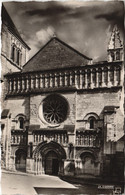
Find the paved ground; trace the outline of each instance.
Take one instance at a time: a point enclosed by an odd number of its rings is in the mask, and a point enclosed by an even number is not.
[[[90,194],[94,195],[101,194],[112,195],[113,193],[113,189],[116,185],[109,185],[111,184],[105,185],[97,183],[91,183],[87,184],[86,182],[81,183],[77,180],[73,182],[70,181],[70,183],[62,180],[59,177],[46,175],[41,176],[37,176],[31,175],[24,173],[18,173],[20,172],[15,173],[4,171],[2,174],[2,179],[1,183],[2,191],[0,194],[5,195],[90,195]]]
[[[58,178],[59,177],[45,175],[41,176],[37,176],[22,174],[3,173],[2,173],[1,179],[1,183],[2,195],[12,195],[16,194],[21,195],[33,195],[37,194],[35,189],[34,188],[38,189],[41,188],[46,188],[44,189],[53,188],[64,188],[71,189],[75,189],[77,188],[73,185]]]

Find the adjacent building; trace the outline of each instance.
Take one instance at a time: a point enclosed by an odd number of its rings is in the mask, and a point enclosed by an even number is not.
[[[52,37],[50,41],[43,47],[27,62],[27,55],[29,48],[17,32],[12,30],[7,24],[3,22],[2,35],[2,62],[4,78],[3,84],[5,88],[4,95],[3,110],[1,115],[2,141],[2,167],[14,171],[21,170],[35,174],[70,175],[77,175],[110,176],[121,179],[123,177],[124,159],[124,132],[123,128],[124,120],[124,109],[123,105],[124,97],[123,80],[124,76],[123,61],[123,46],[121,42],[118,28],[115,26],[112,32],[107,49],[107,60],[95,63],[93,63],[92,59],[84,55],[56,37]],[[8,21],[10,20],[13,27],[12,21],[9,16]],[[4,8],[4,14],[8,15]]]

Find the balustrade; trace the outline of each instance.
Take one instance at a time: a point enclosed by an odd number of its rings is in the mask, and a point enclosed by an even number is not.
[[[68,142],[68,135],[65,133],[51,133],[51,134],[47,132],[46,134],[35,134],[33,135],[34,139],[34,143],[37,144],[41,142],[49,140],[50,141],[54,141],[60,144],[67,144]]]
[[[99,147],[100,145],[100,141],[97,135],[91,135],[77,134],[76,137],[76,146],[91,147]]]
[[[20,135],[16,134],[12,134],[11,137],[11,144],[16,145],[20,145],[18,144],[22,145],[26,145],[26,135],[24,135],[18,134]]]
[[[121,73],[121,68],[119,67],[106,67],[102,68],[93,68],[77,70],[65,71],[52,73],[50,74],[46,73],[42,74],[43,73],[37,74],[23,75],[23,74],[17,77],[15,76],[8,78],[8,93],[20,93],[18,92],[24,93],[30,91],[41,90],[45,88],[54,88],[65,87],[69,86],[74,87],[74,86],[78,89],[91,89],[101,87],[109,87],[116,86],[120,85]]]

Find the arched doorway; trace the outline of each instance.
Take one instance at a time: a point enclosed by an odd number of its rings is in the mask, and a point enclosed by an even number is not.
[[[90,175],[94,175],[95,171],[94,158],[94,156],[90,153],[83,153],[80,155],[82,162],[82,170],[83,174]]]
[[[57,155],[54,151],[50,151],[46,154],[45,159],[45,174],[56,175],[58,175],[59,167],[59,160]]]
[[[63,147],[59,144],[53,141],[48,142],[46,141],[41,143],[40,143],[36,148],[33,153],[34,163],[34,171],[38,174],[42,173],[52,175],[62,175],[64,171],[64,159],[66,159],[66,153]]]
[[[15,162],[16,170],[22,171],[25,172],[26,170],[26,152],[24,150],[20,149],[18,149],[15,154],[16,158],[15,157]]]

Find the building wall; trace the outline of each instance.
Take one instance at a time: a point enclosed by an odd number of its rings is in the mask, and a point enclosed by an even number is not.
[[[52,87],[50,92],[45,84],[41,93],[35,88],[34,81],[35,80],[32,74],[28,77],[27,83],[30,91],[26,91],[25,86],[25,79],[20,77],[20,83],[17,76],[16,82],[20,85],[23,83],[21,89],[16,91],[13,86],[12,93],[6,95],[6,79],[2,85],[3,92],[2,97],[2,108],[9,110],[9,113],[2,122],[4,125],[3,134],[6,163],[6,168],[14,170],[16,162],[15,159],[19,148],[26,153],[26,171],[39,174],[44,172],[45,156],[50,150],[56,151],[61,156],[60,165],[60,173],[67,175],[80,175],[91,174],[97,176],[103,174],[109,175],[115,171],[111,168],[114,159],[119,159],[123,162],[123,147],[124,141],[119,139],[123,136],[123,115],[124,111],[123,104],[123,88],[121,91],[121,85],[123,85],[123,69],[122,71],[121,82],[117,85],[112,86],[108,85],[106,86],[102,85],[100,90],[100,86],[95,88],[86,86],[86,88],[78,87],[76,82],[72,89],[73,93],[67,90],[67,86],[62,86],[64,87],[62,92],[53,93]],[[62,96],[68,103],[68,111],[67,118],[61,124],[53,126],[46,124],[40,117],[40,105],[45,98],[52,94],[56,94]],[[21,66],[26,63],[28,56],[28,50],[17,37],[10,32],[5,25],[2,25],[2,76],[7,73],[20,71],[16,64],[10,59],[11,53],[11,45],[14,44],[22,51],[22,62]],[[70,129],[66,129],[68,137],[68,141],[65,143],[55,143],[48,138],[42,142],[37,143],[34,140],[36,134],[33,132],[48,131],[65,130],[67,125]],[[96,129],[94,137],[98,137],[98,130],[101,131],[100,142],[99,146],[85,145],[76,145],[76,137],[77,131],[80,135],[81,128],[83,135],[86,130],[90,133]],[[94,130],[90,129],[90,125],[88,119],[91,116],[95,116],[97,121]],[[24,128],[21,129],[18,122],[19,116],[23,117],[25,121]],[[25,131],[25,143],[19,142],[19,140]],[[11,143],[12,139],[12,134],[18,139],[18,143]],[[115,110],[107,112],[106,114],[104,109],[109,106]],[[51,53],[50,57],[53,55],[52,48],[45,49],[46,53]],[[45,153],[43,159],[41,160],[40,154],[44,151]],[[110,128],[114,128],[113,135],[110,134]],[[70,54],[69,56],[65,50],[67,58],[63,60],[69,60]],[[108,72],[109,80],[109,85],[111,80],[110,76],[111,72]],[[37,59],[34,59],[33,67],[35,64]],[[60,48],[56,47],[57,51],[56,56]],[[57,79],[56,84],[55,88],[58,86]],[[97,66],[97,76],[98,74],[98,63]],[[19,95],[24,92],[25,92],[25,95]],[[60,63],[60,57],[57,62]],[[39,170],[33,167],[39,167]],[[36,91],[32,91],[34,87]],[[119,153],[118,158],[116,158],[118,153]],[[92,81],[90,77],[90,83]],[[35,84],[38,84],[36,80]],[[43,148],[45,144],[46,148]],[[119,165],[117,162],[117,168]],[[109,124],[109,129],[107,124]]]
[[[102,115],[104,107],[110,105],[119,106],[120,103],[119,102],[118,92],[112,92],[100,91],[98,92],[91,92],[84,94],[78,94],[77,97],[77,120],[81,120],[85,118],[85,116],[89,113],[96,113],[102,120],[103,115]]]
[[[71,124],[69,125],[75,124],[75,122],[80,120],[81,121],[76,123],[78,128],[82,126],[83,126],[84,121],[83,123],[84,118],[86,121],[86,115],[90,113],[94,113],[98,115],[100,119],[103,119],[103,111],[105,106],[110,106],[110,105],[118,107],[120,106],[119,95],[119,90],[118,92],[114,92],[92,93],[89,92],[88,94],[86,93],[79,94],[75,92],[73,93],[55,93],[60,95],[66,99],[69,105],[69,109],[67,119],[59,126],[62,127],[67,124]],[[11,98],[8,98],[6,106],[11,110],[13,118],[20,113],[22,113],[27,116],[30,120],[30,124],[38,124],[42,126],[40,127],[44,127],[44,125],[40,119],[39,116],[39,107],[41,103],[50,93],[46,94],[36,95],[32,95],[29,97],[23,97],[19,96]]]
[[[13,34],[8,30],[7,26],[3,24],[2,27],[2,31],[1,29],[2,35],[1,34],[2,46],[2,50],[1,52],[3,57],[2,61],[1,65],[2,63],[2,69],[3,69],[2,73],[4,74],[10,72],[17,72],[21,70],[19,68],[23,66],[28,60],[28,54],[29,52],[25,45]],[[21,50],[22,56],[21,64],[19,65],[12,61],[11,58],[11,48],[12,44],[14,44]]]
[[[42,127],[40,128],[47,127],[47,125],[44,125],[44,124],[41,119],[40,121],[39,112],[39,107],[42,101],[49,95],[51,94],[49,92],[49,94],[33,95],[30,97],[30,122],[31,126],[33,124],[38,124]],[[68,115],[66,120],[62,123],[60,124],[59,128],[63,128],[66,124],[70,125],[75,124],[75,108],[76,104],[75,99],[75,94],[73,93],[62,94],[64,93],[60,94],[62,97],[66,99],[69,105]]]

